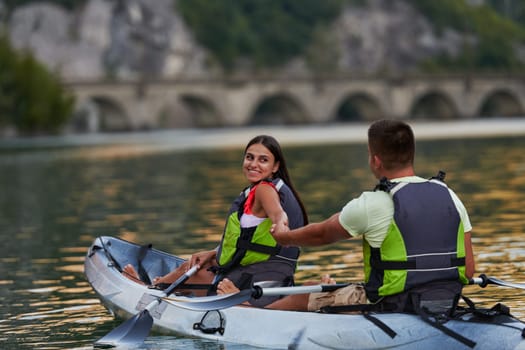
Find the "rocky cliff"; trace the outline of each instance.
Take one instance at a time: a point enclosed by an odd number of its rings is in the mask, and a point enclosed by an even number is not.
[[[67,80],[96,79],[111,77],[123,79],[193,77],[223,74],[212,62],[205,49],[198,45],[174,7],[174,0],[129,0],[123,1],[87,0],[85,6],[72,13],[45,1],[17,8],[8,16],[4,14],[4,24],[14,47],[31,50],[39,60]],[[403,0],[372,0],[364,7],[346,7],[329,30],[329,40],[323,39],[313,43],[310,50],[318,59],[335,67],[335,71],[347,73],[405,72],[413,70],[422,59],[445,52],[453,55],[458,52],[464,43],[463,37],[451,30],[446,30],[437,35],[428,21]],[[283,69],[283,73],[309,73],[304,58],[296,58]]]

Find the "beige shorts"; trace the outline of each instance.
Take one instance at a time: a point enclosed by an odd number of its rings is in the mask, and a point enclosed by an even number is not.
[[[351,285],[330,292],[314,293],[310,294],[308,302],[308,311],[316,311],[325,306],[352,305],[350,304],[366,304],[367,302],[366,293],[363,285],[359,284],[349,284]]]

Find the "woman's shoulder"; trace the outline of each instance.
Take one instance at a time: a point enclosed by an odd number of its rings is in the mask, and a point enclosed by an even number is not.
[[[276,183],[275,181],[269,179],[265,180],[262,180],[258,183],[252,186],[252,190],[254,190],[258,188],[272,188],[277,191],[279,191],[280,188],[283,187],[284,183],[283,181],[283,184],[279,183]]]
[[[261,193],[275,193],[279,192],[279,191],[273,183],[269,181],[264,180],[253,186],[252,191],[254,191],[255,195],[257,195]]]

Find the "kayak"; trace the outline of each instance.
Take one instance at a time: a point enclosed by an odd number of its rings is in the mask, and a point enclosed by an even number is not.
[[[153,329],[157,332],[229,342],[265,348],[280,349],[382,349],[386,348],[413,349],[434,349],[440,347],[444,349],[525,349],[525,324],[508,313],[479,309],[486,312],[463,312],[458,316],[440,321],[438,326],[428,322],[419,315],[404,313],[385,313],[373,312],[344,314],[333,313],[283,311],[241,306],[232,306],[207,310],[194,307],[202,300],[215,298],[191,296],[182,289],[177,289],[167,298],[165,292],[131,280],[121,273],[123,266],[131,264],[150,279],[167,273],[183,263],[184,259],[148,246],[143,246],[114,237],[103,236],[95,239],[89,248],[85,259],[84,270],[87,279],[104,306],[113,314],[125,320],[147,308],[153,319]],[[156,299],[158,303],[152,309],[148,308]]]

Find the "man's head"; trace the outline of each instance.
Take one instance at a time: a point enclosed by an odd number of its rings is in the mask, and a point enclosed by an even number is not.
[[[394,173],[409,169],[413,172],[413,166],[415,150],[415,140],[413,132],[409,125],[399,120],[380,120],[375,122],[369,127],[368,135],[369,161],[372,172],[378,178]]]

